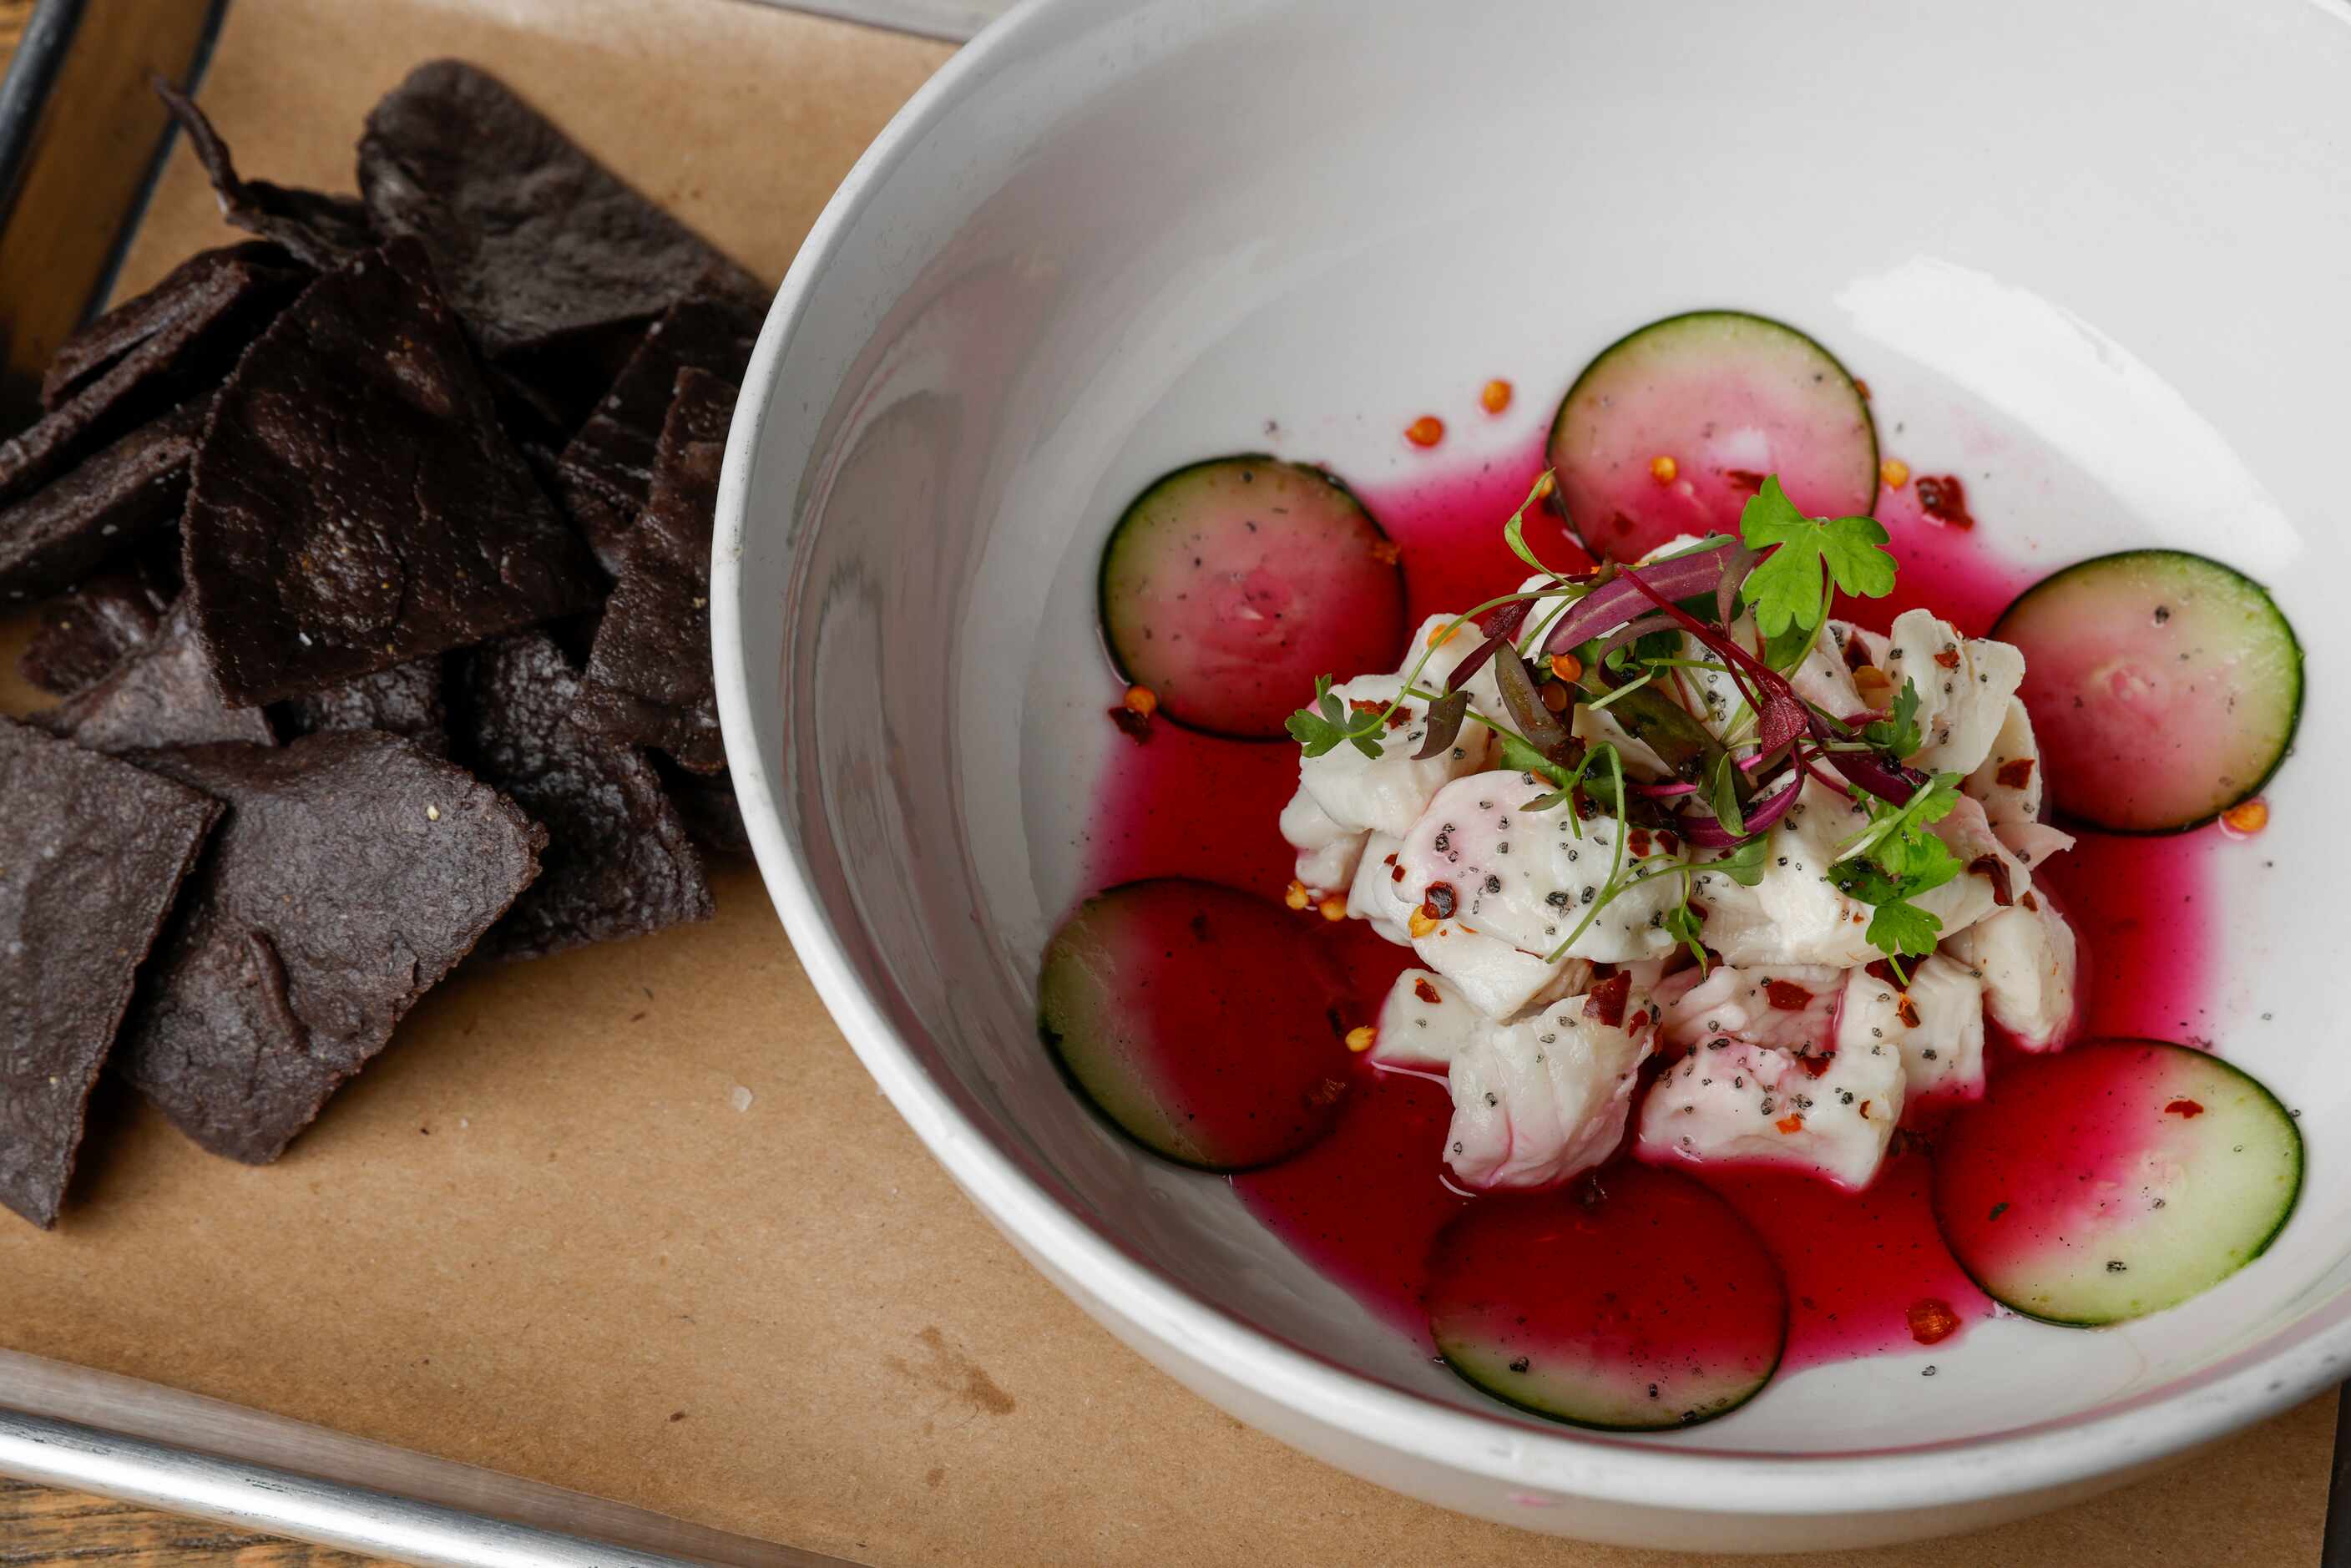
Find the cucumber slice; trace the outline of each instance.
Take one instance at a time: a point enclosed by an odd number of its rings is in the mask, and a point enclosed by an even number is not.
[[[1258,455],[1196,463],[1157,480],[1130,505],[1104,548],[1100,578],[1101,617],[1110,650],[1123,677],[1156,694],[1160,714],[1188,727],[1235,738],[1282,738],[1287,716],[1310,699],[1317,675],[1342,678],[1395,667],[1406,635],[1405,580],[1393,543],[1352,493],[1328,473]]]
[[[1324,922],[1303,920],[1270,901],[1191,879],[1167,878],[1123,884],[1086,901],[1059,929],[1045,951],[1040,985],[1040,1033],[1067,1077],[1113,1124],[1149,1149],[1186,1165],[1219,1172],[1270,1164],[1312,1143],[1331,1126],[1348,1081],[1343,979],[1315,932]]]
[[[1787,1299],[1779,1269],[1759,1238],[1728,1203],[1697,1181],[1674,1171],[1618,1164],[1572,1187],[1531,1196],[1481,1196],[1434,1243],[1425,1299],[1435,1344],[1444,1360],[1467,1381],[1514,1406],[1571,1425],[1607,1430],[1660,1430],[1714,1419],[1752,1398],[1775,1373],[1786,1343]]]
[[[1986,1098],[1959,1114],[1935,1145],[1934,1203],[1938,1225],[1957,1260],[1988,1294],[2016,1311],[2050,1322],[2090,1326],[2123,1322],[2175,1305],[2218,1283],[2262,1252],[2285,1223],[2300,1193],[2304,1147],[2293,1117],[2262,1084],[2221,1060],[2185,1046],[2147,1040],[2105,1040],[2003,1065]]]
[[[1809,517],[1870,513],[1879,487],[1875,428],[1866,402],[1842,365],[1815,340],[1777,321],[1737,311],[1708,310],[1675,316],[1639,329],[1600,352],[1572,386],[1554,420],[1548,449],[1559,480],[1556,494],[1580,542],[1596,558],[1635,560],[1677,536],[1735,533],[1744,504],[1766,476],[1776,474],[1791,500]],[[1674,477],[1662,480],[1652,467],[1660,456],[1673,459]]]
[[[2091,826],[2129,833],[2171,832],[2199,826],[2261,790],[2284,758],[2297,728],[2303,695],[2302,651],[2292,627],[2262,586],[2220,562],[2179,550],[2147,549],[2106,555],[2064,569],[2027,591],[2001,615],[1991,634],[2022,649],[2027,669],[2021,693],[2033,719],[2052,802],[2058,811]]]

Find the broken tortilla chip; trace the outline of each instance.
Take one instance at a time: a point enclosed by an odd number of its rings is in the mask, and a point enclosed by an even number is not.
[[[660,436],[680,370],[693,367],[733,383],[741,381],[762,320],[758,310],[723,290],[705,287],[679,302],[653,327],[606,397],[561,455],[558,475],[563,500],[608,572],[617,578],[626,568],[628,536],[649,501]]]
[[[399,239],[321,277],[255,343],[225,387],[197,455],[183,526],[185,570],[200,632],[230,702],[242,706],[297,697],[592,604],[601,597],[595,564],[496,423],[489,393],[414,242]]]
[[[434,756],[447,755],[448,740],[441,656],[432,655],[285,703],[278,710],[279,727],[289,738],[317,733],[374,729],[412,740]]]
[[[80,584],[72,592],[47,601],[39,609],[37,625],[19,658],[19,672],[29,684],[57,697],[68,697],[90,686],[132,653],[155,640],[172,602],[163,589],[143,570],[105,572]]]
[[[34,721],[54,734],[93,750],[112,754],[152,747],[229,741],[274,746],[276,737],[261,709],[231,707],[226,702],[193,629],[184,595],[166,618],[153,641],[130,653],[97,681],[57,707],[34,715]]]
[[[62,591],[114,557],[143,543],[179,517],[209,404],[209,399],[193,402],[122,436],[62,476],[0,511],[0,608]]]
[[[709,602],[712,536],[721,462],[737,396],[735,385],[689,366],[677,374],[674,395],[660,435],[648,506],[632,533],[625,564],[597,632],[575,714],[584,727],[616,740],[658,747],[691,771],[712,774],[725,766],[712,663]]]
[[[43,1228],[54,1224],[81,1142],[88,1100],[132,996],[134,978],[222,808],[193,789],[0,719],[0,1202]]]
[[[529,957],[710,918],[714,904],[700,857],[649,758],[635,748],[582,731],[569,718],[578,684],[572,666],[548,635],[533,632],[503,639],[465,655],[459,694],[457,756],[486,781],[503,790],[549,832],[540,876],[480,945],[483,956],[502,958]]]
[[[312,736],[279,750],[229,744],[140,754],[139,765],[224,802],[228,808],[140,983],[115,1055],[115,1068],[203,1148],[252,1164],[274,1161],[341,1084],[382,1050],[407,1010],[456,965],[535,877],[546,834],[496,791],[402,739],[363,732]]]
[[[361,203],[351,197],[278,185],[266,181],[240,179],[227,145],[193,100],[158,78],[153,84],[160,98],[185,132],[214,188],[224,218],[232,225],[274,243],[315,269],[326,272],[375,243]]]
[[[424,244],[442,287],[487,357],[504,363],[521,356],[559,356],[560,363],[514,362],[528,380],[552,388],[567,369],[588,385],[569,394],[583,410],[610,384],[632,338],[705,277],[758,301],[768,293],[752,276],[682,223],[621,180],[496,78],[464,61],[442,58],[418,67],[371,110],[359,150],[360,183],[368,214],[383,235],[408,235]]]
[[[306,275],[298,269],[227,256],[192,281],[166,320],[94,371],[33,424],[0,444],[0,502],[26,497],[93,451],[185,402],[225,377],[245,347],[299,289]]]
[[[177,266],[147,291],[118,304],[79,329],[58,347],[42,378],[41,399],[44,408],[57,408],[90,380],[141,344],[194,318],[221,308],[223,298],[273,296],[278,304],[291,299],[309,273],[279,247],[263,241],[248,241],[198,253]],[[255,335],[266,325],[267,311],[256,310],[248,325]]]

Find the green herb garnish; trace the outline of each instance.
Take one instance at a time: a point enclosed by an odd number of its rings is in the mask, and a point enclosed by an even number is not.
[[[1766,638],[1778,638],[1794,629],[1811,633],[1824,621],[1830,595],[1823,576],[1849,594],[1875,598],[1891,592],[1896,572],[1895,560],[1883,548],[1890,537],[1876,520],[1865,516],[1809,519],[1789,500],[1774,475],[1767,478],[1741,511],[1740,538],[1750,549],[1777,549],[1749,573],[1742,592]]]
[[[1960,862],[1928,828],[1957,806],[1959,774],[1949,772],[1938,775],[1899,808],[1867,795],[1872,823],[1845,845],[1840,858],[1829,868],[1828,878],[1842,893],[1874,909],[1866,934],[1871,944],[1897,964],[1903,956],[1922,956],[1933,951],[1941,928],[1940,918],[1909,902],[1914,897],[1952,881],[1963,870]]]

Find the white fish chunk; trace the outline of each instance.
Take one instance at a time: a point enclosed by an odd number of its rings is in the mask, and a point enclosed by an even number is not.
[[[1395,835],[1374,833],[1367,836],[1347,894],[1346,914],[1351,918],[1365,920],[1383,938],[1399,945],[1410,945],[1407,925],[1410,906],[1402,901],[1396,891],[1399,874],[1398,855],[1402,841]]]
[[[1722,873],[1699,872],[1692,894],[1706,909],[1703,941],[1730,965],[1811,964],[1855,968],[1883,956],[1867,936],[1872,908],[1846,895],[1828,880],[1828,872],[1851,839],[1869,824],[1865,809],[1817,781],[1807,780],[1799,800],[1770,832],[1762,878],[1754,889],[1742,888]],[[2007,875],[2011,898],[2031,888],[2031,871],[1992,831],[1979,803],[1963,795],[1949,815],[1931,827],[1965,866],[1989,855]],[[1982,919],[1998,908],[1996,877],[1985,871],[1965,871],[1950,882],[1918,895],[1911,902],[1940,921],[1946,937]]]
[[[1920,698],[1917,715],[1925,739],[1910,760],[1922,770],[1971,773],[1990,755],[2025,671],[2022,653],[2011,645],[1990,640],[1964,638],[1949,623],[1922,610],[1911,610],[1893,622],[1886,672],[1897,690],[1906,680],[1915,685]]]
[[[1444,1158],[1458,1180],[1476,1187],[1536,1187],[1555,1184],[1605,1160],[1622,1139],[1641,1064],[1650,1051],[1656,1030],[1646,998],[1623,983],[1614,988],[1614,1009],[1588,993],[1567,997],[1519,1021],[1504,1023],[1483,1018],[1439,976],[1407,970],[1397,981],[1382,1010],[1376,1055],[1383,1060],[1428,1066],[1444,1063],[1454,1109]]]
[[[1667,1044],[1697,1048],[1724,1038],[1797,1053],[1825,1055],[1835,1040],[1838,1003],[1845,987],[1845,971],[1820,966],[1762,966],[1742,968],[1719,963],[1701,977],[1694,968],[1662,981],[1656,994],[1663,1012],[1660,1029]]]
[[[1366,844],[1367,833],[1363,830],[1345,827],[1330,818],[1310,792],[1301,788],[1283,809],[1279,824],[1285,840],[1298,852],[1294,874],[1301,883],[1316,893],[1328,893],[1347,885],[1355,875]]]
[[[2060,1045],[2071,1023],[2075,1005],[2077,949],[2074,931],[2050,904],[2030,893],[2010,906],[1952,937],[1942,948],[1953,960],[1966,966],[1982,984],[1987,1015],[2025,1050],[2046,1051]]]
[[[1438,757],[1421,761],[1413,758],[1425,737],[1426,703],[1408,698],[1395,710],[1405,722],[1381,733],[1382,755],[1374,759],[1345,743],[1319,757],[1300,757],[1300,790],[1281,815],[1284,838],[1301,852],[1297,878],[1316,891],[1330,892],[1347,887],[1361,855],[1361,838],[1348,845],[1345,835],[1374,831],[1402,835],[1447,780],[1477,771],[1485,766],[1491,736],[1482,726],[1466,723],[1454,746]],[[1387,704],[1398,695],[1403,683],[1397,675],[1364,675],[1332,688],[1343,704]]]
[[[1645,1157],[1663,1161],[1756,1161],[1806,1169],[1849,1191],[1865,1187],[1876,1176],[1902,1112],[1906,1075],[1898,1049],[1881,1043],[1809,1061],[1766,1046],[1727,1040],[1694,1049],[1656,1080],[1642,1107],[1637,1137]]]
[[[1564,804],[1539,812],[1523,809],[1550,787],[1514,771],[1487,771],[1447,783],[1405,834],[1399,862],[1407,874],[1398,887],[1408,903],[1424,904],[1443,920],[1531,953],[1552,953],[1597,904],[1616,854],[1617,826],[1613,817],[1577,821]],[[1666,956],[1677,944],[1658,922],[1680,899],[1677,874],[1667,873],[1633,884],[1603,908],[1568,954],[1595,961],[1629,962]],[[1635,827],[1625,835],[1625,865],[1629,869],[1649,860],[1672,857],[1678,840]]]
[[[1457,920],[1439,923],[1425,935],[1409,938],[1420,960],[1439,973],[1486,1018],[1511,1019],[1541,1002],[1567,993],[1590,968],[1583,959],[1563,956],[1556,960],[1522,950],[1509,942],[1468,928]]]
[[[1377,1019],[1372,1059],[1381,1064],[1438,1071],[1446,1070],[1493,1020],[1479,1010],[1445,977],[1425,969],[1408,968],[1398,974],[1384,999]]]
[[[1962,791],[1980,802],[1993,831],[2015,857],[2029,866],[2038,866],[2051,855],[2073,847],[2074,837],[2042,821],[2045,785],[2029,714],[2020,698],[2011,698],[2007,715],[1985,760],[1962,782]]]
[[[1849,971],[1838,1019],[1837,1049],[1842,1052],[1886,1043],[1899,1051],[1906,1080],[1905,1112],[1912,1114],[1934,1102],[1980,1099],[1984,1090],[1984,992],[1981,981],[1963,964],[1938,953],[1911,967],[1907,989],[1890,977],[1864,969]]]

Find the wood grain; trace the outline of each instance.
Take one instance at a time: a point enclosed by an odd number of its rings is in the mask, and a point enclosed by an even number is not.
[[[0,1479],[0,1568],[72,1564],[78,1568],[120,1563],[218,1565],[234,1564],[235,1568],[371,1568],[372,1560],[266,1537],[132,1506]]]

